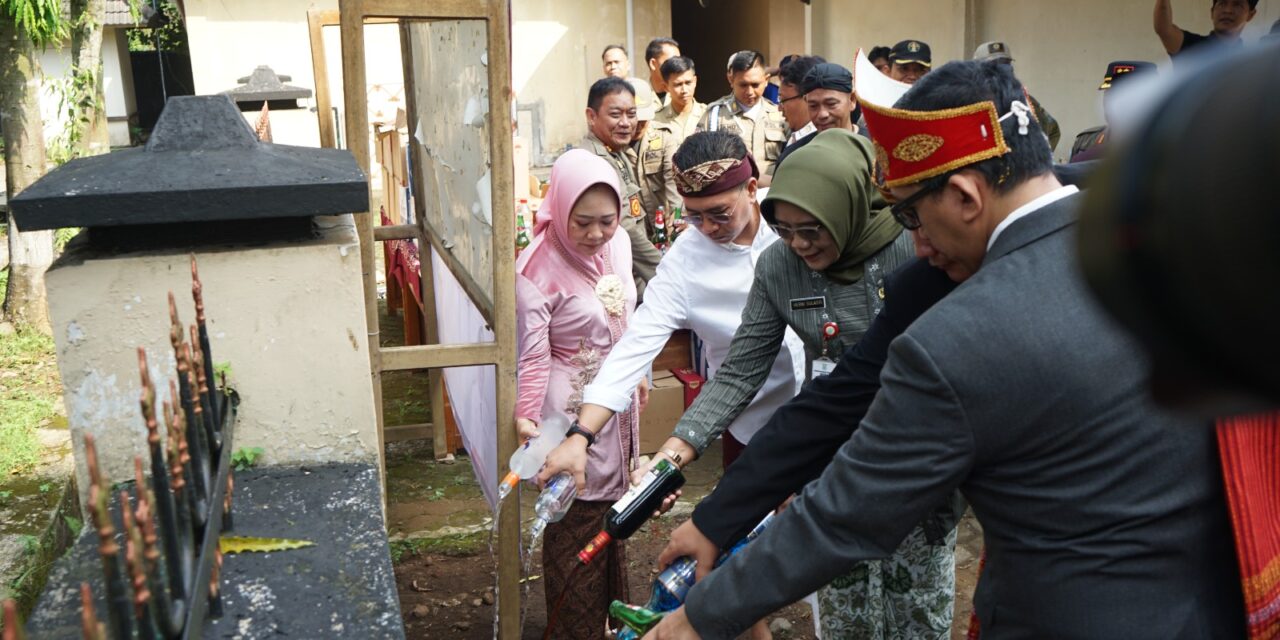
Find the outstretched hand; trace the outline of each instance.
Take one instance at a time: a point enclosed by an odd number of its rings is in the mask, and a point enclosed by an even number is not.
[[[677,559],[687,555],[696,561],[695,581],[701,580],[710,572],[719,556],[720,550],[715,543],[706,538],[696,526],[691,518],[676,528],[672,533],[668,544],[659,555],[658,562],[660,569],[664,569]]]
[[[692,627],[685,612],[685,607],[682,606],[668,614],[652,629],[644,636],[642,640],[700,640],[700,637]]]

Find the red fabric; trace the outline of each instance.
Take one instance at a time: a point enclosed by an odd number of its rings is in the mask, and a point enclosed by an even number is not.
[[[726,430],[721,436],[722,444],[722,449],[723,467],[727,469],[741,454],[747,445],[742,443],[732,436],[730,432]]]
[[[966,636],[967,640],[979,640],[980,634],[980,626],[975,607],[971,605],[969,621],[969,627]],[[982,550],[980,557],[978,572],[978,579],[980,580],[982,571],[985,566],[986,558],[985,549]]]
[[[895,187],[911,184],[987,159],[1004,155],[1010,150],[1004,139],[995,103],[988,101],[959,108],[928,112],[907,111],[879,106],[860,100],[868,132],[874,142],[878,165],[882,170],[886,187]]]
[[[1219,419],[1217,432],[1226,490],[1235,537],[1247,612],[1249,638],[1256,640],[1280,639],[1280,412],[1261,415]]]

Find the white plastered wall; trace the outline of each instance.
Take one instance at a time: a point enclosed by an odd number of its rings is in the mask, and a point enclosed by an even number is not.
[[[315,239],[254,246],[203,247],[197,250],[214,362],[230,364],[232,383],[242,397],[233,448],[262,447],[262,464],[319,464],[329,462],[377,462],[377,441],[358,246],[350,215],[318,218],[328,229]],[[174,374],[175,362],[170,344],[167,293],[174,292],[182,322],[195,323],[188,253],[184,250],[98,255],[73,247],[47,272],[50,310],[82,497],[88,489],[82,446],[84,433],[95,435],[103,468],[113,483],[133,478],[133,456],[146,456],[146,432],[138,401],[141,388],[136,351],[140,345],[148,351],[150,374],[159,389],[158,401],[168,400],[167,382]]]

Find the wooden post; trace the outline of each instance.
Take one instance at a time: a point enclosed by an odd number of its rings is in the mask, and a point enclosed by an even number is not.
[[[348,147],[366,176],[370,174],[369,133],[364,46],[364,23],[359,0],[340,0],[340,28],[343,57],[345,116]],[[373,228],[373,220],[370,212],[359,212],[354,216],[359,243],[365,298],[369,348],[371,381],[375,407],[378,438],[378,462],[385,502],[385,441],[382,400],[380,335],[377,302]]]
[[[307,12],[316,96],[316,105],[321,146],[327,148],[336,148],[336,143],[326,55],[323,37],[323,26],[339,26],[340,14],[335,10],[313,10]]]
[[[381,370],[431,369],[434,376],[431,382],[433,414],[437,442],[444,444],[444,404],[438,369],[453,366],[494,365],[496,378],[497,452],[499,461],[508,458],[517,445],[514,425],[516,346],[513,187],[514,178],[511,127],[510,0],[434,0],[428,4],[417,0],[340,0],[346,115],[348,146],[367,173],[369,129],[364,67],[363,26],[368,18],[431,19],[485,20],[487,29],[489,112],[492,221],[492,287],[489,293],[449,248],[451,239],[440,237],[421,213],[426,206],[421,175],[413,176],[419,238],[422,244],[422,288],[428,345],[382,349],[371,339],[371,366],[381,418],[380,374]],[[493,344],[439,345],[431,265],[428,247],[437,252],[495,333]],[[520,633],[519,503],[513,500],[502,510],[498,528],[499,639],[518,640]],[[362,260],[368,257],[365,274],[366,296],[371,328],[377,326],[372,264],[373,225],[368,215],[359,217]],[[417,128],[412,57],[406,54],[405,82],[410,132]],[[415,167],[424,167],[416,141],[409,140]]]

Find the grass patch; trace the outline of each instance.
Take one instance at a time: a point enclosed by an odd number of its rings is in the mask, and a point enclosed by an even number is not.
[[[390,543],[390,551],[393,564],[397,564],[406,559],[425,554],[433,554],[454,557],[469,557],[477,555],[487,548],[488,531],[479,531],[474,533],[449,535],[440,537],[395,541]]]
[[[0,477],[24,470],[35,464],[40,454],[35,429],[53,425],[56,419],[55,405],[61,392],[55,361],[53,340],[36,332],[19,329],[17,333],[0,337]]]

